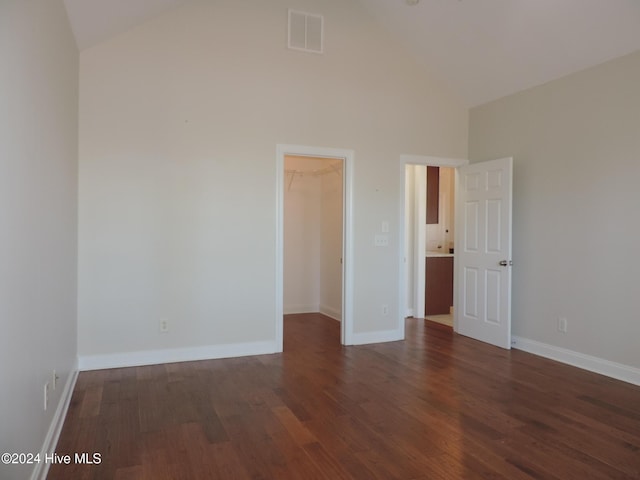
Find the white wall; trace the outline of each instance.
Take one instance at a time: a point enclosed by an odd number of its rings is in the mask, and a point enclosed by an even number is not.
[[[640,96],[640,52],[474,109],[470,117],[470,155],[473,161],[514,155],[513,272],[513,332],[517,336],[633,367],[640,368],[640,324],[637,304],[640,263],[636,250],[640,242],[640,227],[637,211],[640,200],[640,132],[639,128]],[[559,315],[568,318],[568,333],[562,334],[556,330]]]
[[[285,157],[285,171],[310,172],[306,174],[292,174],[285,175],[284,205],[284,261],[283,308],[285,314],[294,313],[319,312],[320,306],[321,256],[322,251],[321,222],[322,195],[320,178],[312,175],[309,163],[317,164],[320,169],[323,161]]]
[[[398,318],[382,315],[380,304],[387,303],[391,312],[398,312],[398,241],[392,234],[389,248],[375,248],[372,239],[382,220],[389,220],[392,233],[397,231],[399,206],[398,160],[401,153],[413,152],[452,157],[466,157],[468,113],[461,101],[420,67],[357,3],[338,0],[249,1],[221,0],[215,2],[195,1],[81,53],[80,119],[79,348],[81,356],[213,345],[229,345],[275,341],[276,144],[294,144],[355,150],[353,206],[354,226],[354,333],[396,330]],[[288,7],[325,15],[325,55],[317,55],[288,50],[285,46]],[[170,333],[158,334],[158,321],[168,317]]]
[[[343,173],[342,164],[334,161],[330,173],[325,173],[319,177],[321,186],[321,219],[320,290],[320,311],[325,314],[337,320],[342,320],[342,271],[343,215]]]
[[[338,320],[341,320],[342,294],[342,266],[340,261],[342,254],[342,168],[339,160],[318,158],[285,156],[284,225],[284,266],[283,305],[285,314],[292,313],[321,312]]]
[[[78,55],[61,0],[4,0],[0,5],[0,165],[0,382],[0,452],[39,452],[51,427],[64,390],[75,370],[76,352],[77,137]],[[0,479],[29,479],[33,465],[16,466],[0,464]],[[49,408],[44,412],[44,383],[52,380],[53,368],[60,377],[56,390],[50,392]]]
[[[406,316],[414,316],[414,310],[415,292],[416,286],[414,280],[416,264],[415,251],[415,245],[416,235],[415,228],[417,212],[415,206],[417,192],[415,188],[415,182],[416,170],[425,172],[425,168],[412,165],[405,166],[405,234],[404,238],[405,248],[405,284],[406,302],[405,306]]]

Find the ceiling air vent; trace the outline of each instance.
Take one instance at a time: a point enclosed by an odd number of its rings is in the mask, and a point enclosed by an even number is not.
[[[289,10],[288,25],[288,48],[313,53],[323,53],[323,16],[294,10]]]

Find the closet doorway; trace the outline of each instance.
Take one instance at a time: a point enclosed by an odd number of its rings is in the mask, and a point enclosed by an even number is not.
[[[298,320],[306,315],[317,320],[321,316],[328,321],[339,321],[340,343],[349,345],[351,336],[350,311],[351,290],[350,285],[350,233],[351,229],[350,204],[350,172],[353,153],[348,151],[289,146],[282,146],[278,149],[279,193],[279,229],[278,248],[279,252],[278,295],[276,332],[278,341],[282,342],[284,323],[283,315],[299,314]]]

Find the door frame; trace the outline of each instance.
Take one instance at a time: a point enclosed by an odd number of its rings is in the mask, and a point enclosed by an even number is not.
[[[333,158],[343,160],[343,220],[342,257],[343,261],[342,278],[341,345],[353,345],[353,229],[352,206],[354,150],[284,144],[277,144],[276,149],[276,234],[275,243],[276,248],[275,323],[276,348],[278,352],[283,352],[283,339],[284,249],[284,183],[285,155],[298,156]]]
[[[406,174],[406,166],[411,165],[449,167],[455,169],[455,183],[457,188],[458,176],[457,167],[465,166],[470,163],[468,159],[459,159],[443,157],[416,155],[400,155],[400,163],[399,174],[400,182],[400,201],[399,230],[398,234],[399,242],[399,292],[398,331],[402,332],[401,338],[405,338],[406,293],[407,292],[406,277],[406,260],[407,254],[405,244],[405,238],[406,222],[405,218]],[[454,332],[457,328],[457,290],[454,267]],[[417,265],[419,260],[424,263],[426,255],[423,251],[422,259],[414,259]],[[425,279],[421,279],[421,283],[423,291]],[[426,235],[419,235],[423,240]],[[415,288],[420,288],[417,284]],[[424,271],[424,268],[419,271]]]

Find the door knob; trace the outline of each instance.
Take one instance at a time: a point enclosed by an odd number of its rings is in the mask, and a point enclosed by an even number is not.
[[[513,262],[511,260],[507,261],[508,260],[503,260],[499,262],[500,267],[501,266],[512,266],[513,264]]]

